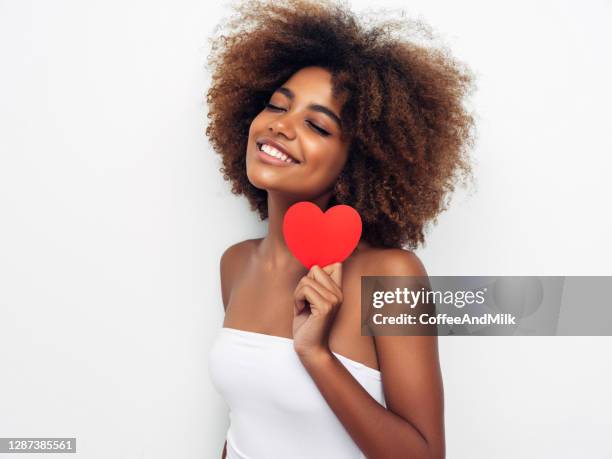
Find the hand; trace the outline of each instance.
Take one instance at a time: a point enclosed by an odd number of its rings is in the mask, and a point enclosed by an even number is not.
[[[329,333],[336,314],[343,300],[342,287],[342,264],[338,262],[321,268],[315,264],[299,282],[294,292],[294,310],[293,329],[294,349],[300,358],[308,358],[312,356],[330,352],[328,344]]]

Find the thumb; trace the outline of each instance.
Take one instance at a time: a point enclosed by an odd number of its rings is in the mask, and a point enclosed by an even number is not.
[[[340,287],[342,287],[342,263],[338,262],[326,266],[322,269],[328,274],[329,274],[333,281]]]

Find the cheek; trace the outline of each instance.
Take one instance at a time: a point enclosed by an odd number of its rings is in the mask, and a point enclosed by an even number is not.
[[[341,145],[329,143],[322,144],[317,142],[317,145],[310,146],[308,158],[311,180],[319,186],[327,187],[335,181],[342,170],[347,159],[347,154]]]
[[[251,137],[252,133],[257,130],[259,129],[259,124],[261,124],[261,114],[258,114],[253,120],[250,125],[249,128],[249,137]]]
[[[264,131],[266,126],[269,122],[269,115],[262,111],[253,119],[249,127],[249,134],[248,134],[250,141],[255,135],[255,133],[260,133]]]
[[[262,133],[267,123],[266,119],[266,115],[264,113],[260,113],[253,119],[249,127],[248,135],[247,140],[247,158],[254,152],[255,148],[255,141],[256,137]]]
[[[337,142],[322,142],[317,139],[310,140],[304,144],[304,149],[310,164],[318,169],[326,170],[332,173],[338,172],[342,169],[347,157],[345,149]]]

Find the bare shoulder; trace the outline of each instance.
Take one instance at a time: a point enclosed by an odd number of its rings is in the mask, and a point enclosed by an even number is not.
[[[399,248],[383,248],[365,247],[353,253],[346,263],[343,275],[343,288],[344,298],[350,300],[345,303],[356,314],[363,314],[361,302],[363,283],[363,277],[381,276],[408,276],[426,280],[428,276],[425,267],[417,255],[411,251]],[[374,286],[370,282],[370,288]],[[389,285],[394,285],[393,281]]]
[[[261,239],[249,239],[234,244],[225,249],[220,259],[220,278],[224,309],[227,307],[231,290],[235,280],[240,274],[257,245]]]
[[[355,260],[360,276],[427,276],[426,270],[420,259],[414,252],[400,248],[367,248],[356,255]]]
[[[243,258],[246,254],[248,256],[261,240],[262,239],[249,239],[233,244],[226,248],[221,257],[220,262],[221,266],[228,266]]]

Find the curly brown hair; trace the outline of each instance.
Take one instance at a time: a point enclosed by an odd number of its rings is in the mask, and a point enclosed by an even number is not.
[[[283,2],[249,0],[235,6],[235,13],[217,28],[218,37],[211,39],[212,46],[208,61],[212,74],[212,83],[207,95],[209,123],[205,131],[212,146],[222,157],[221,173],[232,183],[232,193],[245,195],[262,220],[267,218],[267,192],[252,186],[246,175],[246,149],[250,124],[274,91],[300,69],[309,66],[323,67],[331,72],[334,94],[347,94],[341,113],[343,128],[350,137],[349,157],[335,185],[330,205],[341,203],[353,206],[363,218],[363,240],[377,247],[415,247],[424,242],[424,226],[447,208],[448,198],[458,182],[472,177],[468,153],[474,142],[474,118],[464,107],[463,98],[473,90],[474,76],[470,70],[452,57],[446,48],[432,45],[434,37],[429,27],[421,21],[385,19],[372,24],[361,22],[345,5],[321,0],[291,0]],[[419,39],[425,39],[427,45],[417,44]]]

